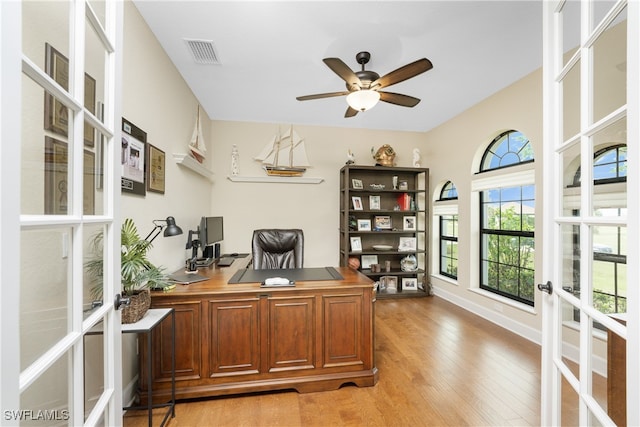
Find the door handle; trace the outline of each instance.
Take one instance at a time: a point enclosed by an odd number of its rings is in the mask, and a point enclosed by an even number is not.
[[[114,305],[116,310],[118,310],[123,306],[128,306],[132,303],[130,297],[123,297],[119,292],[115,297]]]
[[[538,284],[537,286],[539,290],[547,293],[551,295],[553,291],[552,281],[548,281],[544,284]]]

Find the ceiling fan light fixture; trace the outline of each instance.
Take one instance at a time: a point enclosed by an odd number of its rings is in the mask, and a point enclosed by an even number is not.
[[[348,105],[355,110],[363,112],[375,106],[380,99],[380,93],[374,90],[370,90],[362,90],[351,92],[346,98]]]

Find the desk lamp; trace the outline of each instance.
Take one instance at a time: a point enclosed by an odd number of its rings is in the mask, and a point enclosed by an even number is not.
[[[192,256],[187,262],[188,267],[188,271],[197,271],[197,265],[196,265],[198,249],[200,246],[200,239],[193,239],[193,235],[199,236],[200,232],[199,228],[197,231],[189,230],[188,239],[186,245],[186,249],[192,249]]]
[[[174,236],[183,234],[182,229],[176,225],[175,218],[171,216],[167,216],[166,220],[153,220],[154,227],[148,235],[143,239],[150,243],[159,235],[161,230],[165,227],[164,233],[164,237]]]

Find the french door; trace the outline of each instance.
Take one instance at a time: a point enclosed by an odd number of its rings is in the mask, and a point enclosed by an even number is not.
[[[539,287],[548,293],[543,297],[542,392],[542,425],[570,425],[569,419],[578,419],[577,425],[640,424],[640,226],[640,3],[636,1],[571,0],[543,2],[544,65],[543,70],[544,106],[544,178],[543,277],[549,282]],[[626,380],[614,380],[610,367],[619,370],[625,362],[607,356],[610,344],[616,341],[626,343]],[[622,417],[613,415],[612,410],[624,402],[625,392],[627,402]]]
[[[119,148],[120,97],[123,5],[121,1],[71,0],[67,1],[0,1],[1,53],[0,85],[2,96],[0,174],[2,197],[0,232],[1,317],[0,326],[2,391],[0,398],[3,425],[120,425],[122,417],[121,352],[120,318],[112,303],[119,290],[120,228],[117,222],[119,207],[119,175],[116,161]],[[104,298],[97,297],[91,290],[99,283],[85,273],[85,260],[102,252],[104,269],[103,282]],[[85,335],[99,322],[103,323],[104,335]],[[91,245],[92,238],[100,232],[105,236],[98,248]]]

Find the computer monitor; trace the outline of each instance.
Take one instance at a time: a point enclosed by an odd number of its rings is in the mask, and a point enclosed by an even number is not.
[[[223,226],[223,217],[202,217],[200,227],[200,236],[201,243],[203,247],[211,245],[218,243],[222,241],[224,237]]]

